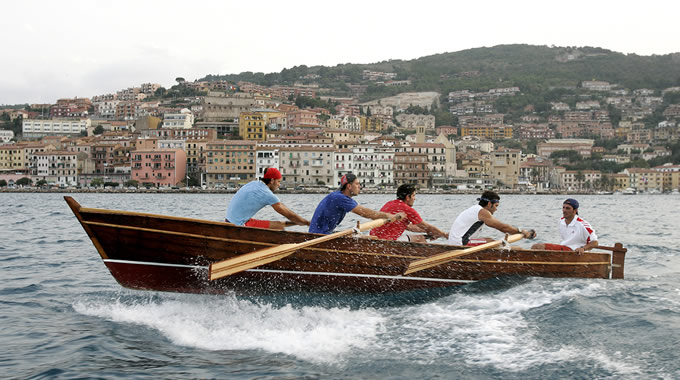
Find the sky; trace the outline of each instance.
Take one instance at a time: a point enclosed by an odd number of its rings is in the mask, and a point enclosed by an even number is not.
[[[653,0],[630,2],[602,0],[574,0],[569,2],[508,0],[464,1],[382,1],[309,1],[229,0],[211,1],[139,0],[93,1],[63,0],[57,1],[7,0],[2,2],[0,29],[0,104],[53,103],[59,98],[92,97],[149,82],[171,87],[179,76],[191,82],[208,74],[234,74],[246,71],[270,73],[295,66],[334,65],[348,63],[372,63],[392,59],[408,60],[430,55],[505,44],[518,44],[599,47],[626,54],[659,55],[680,52],[677,16],[680,12],[680,2]]]

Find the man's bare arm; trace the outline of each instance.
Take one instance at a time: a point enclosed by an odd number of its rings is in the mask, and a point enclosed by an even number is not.
[[[276,212],[299,225],[310,225],[310,221],[303,218],[291,210],[281,202],[277,203],[272,205],[272,206]]]

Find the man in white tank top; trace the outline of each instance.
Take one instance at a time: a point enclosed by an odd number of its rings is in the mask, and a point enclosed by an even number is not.
[[[478,197],[479,204],[473,206],[460,213],[454,222],[449,233],[449,244],[456,245],[478,245],[493,240],[489,238],[480,238],[480,232],[483,225],[487,225],[504,233],[513,234],[522,233],[525,238],[535,238],[535,232],[534,230],[526,231],[502,222],[492,216],[497,209],[499,205],[500,198],[498,194],[492,191],[485,191],[479,199]]]

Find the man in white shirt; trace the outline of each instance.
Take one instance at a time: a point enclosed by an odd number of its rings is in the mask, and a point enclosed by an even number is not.
[[[578,216],[578,212],[579,204],[577,200],[570,198],[564,201],[562,209],[563,215],[559,223],[559,231],[562,240],[560,244],[541,243],[533,245],[531,249],[559,250],[564,251],[574,251],[579,254],[598,246],[598,237],[589,223]]]
[[[525,230],[502,222],[493,216],[499,207],[500,197],[498,194],[492,191],[485,191],[480,198],[476,199],[479,203],[470,207],[458,215],[453,224],[450,230],[448,243],[452,245],[461,245],[472,246],[481,245],[494,239],[479,236],[483,225],[485,225],[507,234],[523,234],[525,238],[535,238],[535,230]]]

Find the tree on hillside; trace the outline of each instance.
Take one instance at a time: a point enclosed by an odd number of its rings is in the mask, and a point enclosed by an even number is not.
[[[93,134],[95,135],[99,135],[103,134],[104,130],[103,126],[101,125],[97,125],[93,130]]]
[[[550,154],[550,158],[556,159],[563,158],[568,158],[570,162],[580,161],[582,160],[582,156],[576,151],[572,150],[558,150],[556,151],[555,151]]]

